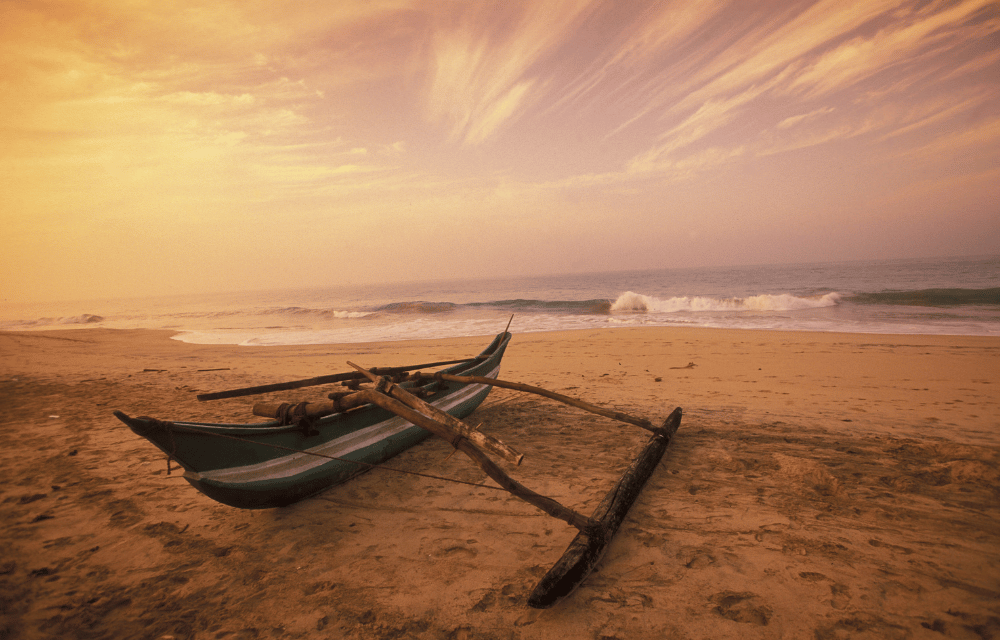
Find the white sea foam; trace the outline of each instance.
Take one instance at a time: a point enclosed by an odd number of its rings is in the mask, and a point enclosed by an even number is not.
[[[87,313],[75,316],[59,318],[58,323],[61,324],[94,324],[103,322],[105,318],[101,316],[93,314],[85,314]]]
[[[295,317],[315,317],[319,319],[325,319],[329,318],[338,319],[354,319],[365,318],[374,314],[370,311],[357,311],[330,309],[317,309],[297,307],[288,307],[290,308],[272,309],[268,309],[258,313],[262,315],[287,315]]]
[[[841,296],[835,292],[820,296],[802,297],[786,294],[765,294],[740,298],[731,298],[691,297],[687,296],[662,299],[629,291],[621,295],[611,307],[611,312],[656,313],[742,311],[790,311],[837,306]]]

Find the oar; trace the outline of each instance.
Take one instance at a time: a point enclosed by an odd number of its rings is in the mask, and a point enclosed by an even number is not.
[[[302,380],[264,385],[197,395],[198,401],[204,401],[246,396],[334,383],[364,378],[364,374],[355,371],[351,372],[316,377]],[[403,367],[388,367],[374,368],[371,370],[379,375],[390,375],[424,368],[441,366],[471,362],[484,359],[490,356],[478,356],[473,358],[446,361]]]

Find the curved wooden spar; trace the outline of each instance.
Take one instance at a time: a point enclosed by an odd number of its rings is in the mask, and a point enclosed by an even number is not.
[[[529,597],[528,605],[534,608],[548,608],[574,591],[597,565],[630,508],[661,459],[670,441],[680,424],[682,411],[679,406],[671,414],[639,455],[626,470],[622,477],[597,507],[591,517],[600,523],[600,534],[590,535],[582,531],[576,536],[560,559],[540,581]]]
[[[349,363],[377,382],[377,389],[359,392],[368,401],[392,412],[415,425],[421,427],[446,440],[469,457],[492,479],[514,496],[565,522],[590,535],[599,535],[599,522],[564,506],[555,500],[537,493],[511,478],[491,459],[462,432],[472,430],[462,422],[462,431],[431,416],[438,410],[384,378],[380,378],[356,365]],[[425,405],[425,409],[417,410],[388,395],[391,392],[398,392],[401,396],[408,395],[419,405]]]
[[[539,395],[609,418],[634,425],[655,433],[660,431],[648,420],[638,418],[616,411],[609,410],[583,401],[538,387],[521,383],[505,381],[478,376],[462,376],[439,373],[428,373],[416,372],[409,375],[408,379],[430,379],[450,381],[461,383],[474,383],[491,385],[497,387],[532,393]]]

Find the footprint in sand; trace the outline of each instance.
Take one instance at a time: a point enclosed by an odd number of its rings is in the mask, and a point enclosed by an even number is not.
[[[715,612],[728,619],[738,622],[762,626],[767,626],[772,615],[772,609],[765,604],[762,598],[752,592],[740,592],[724,591],[714,595],[709,599],[716,604]]]
[[[830,586],[832,597],[830,603],[833,608],[839,610],[845,609],[849,604],[851,599],[849,586],[841,584],[834,584]]]

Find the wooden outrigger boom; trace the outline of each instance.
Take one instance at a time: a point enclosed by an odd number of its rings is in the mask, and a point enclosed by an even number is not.
[[[430,374],[418,372],[409,374],[409,379],[428,380],[439,380],[463,383],[476,383],[525,392],[543,396],[574,407],[612,419],[631,424],[655,433],[659,432],[650,421],[625,414],[621,412],[613,411],[567,396],[538,387],[526,384],[485,378],[480,376],[462,376],[438,372]]]
[[[489,458],[477,454],[476,446],[464,446],[463,432],[468,428],[460,421],[428,405],[402,388],[352,363],[347,363],[376,383],[376,389],[401,401],[417,412],[414,417],[429,413],[447,423],[427,426],[433,433],[451,441],[454,446],[468,455],[492,478],[513,495],[576,527],[579,532],[560,559],[539,582],[529,597],[528,605],[534,608],[549,608],[573,592],[586,578],[598,564],[629,510],[662,458],[681,421],[682,409],[678,406],[658,429],[648,421],[612,411],[533,386],[473,376],[458,376],[446,374],[411,374],[409,378],[484,384],[538,394],[598,414],[648,429],[653,435],[637,458],[633,461],[616,484],[607,494],[589,518],[534,492],[506,476],[497,466],[484,464]],[[426,426],[421,422],[414,422],[420,426]]]

